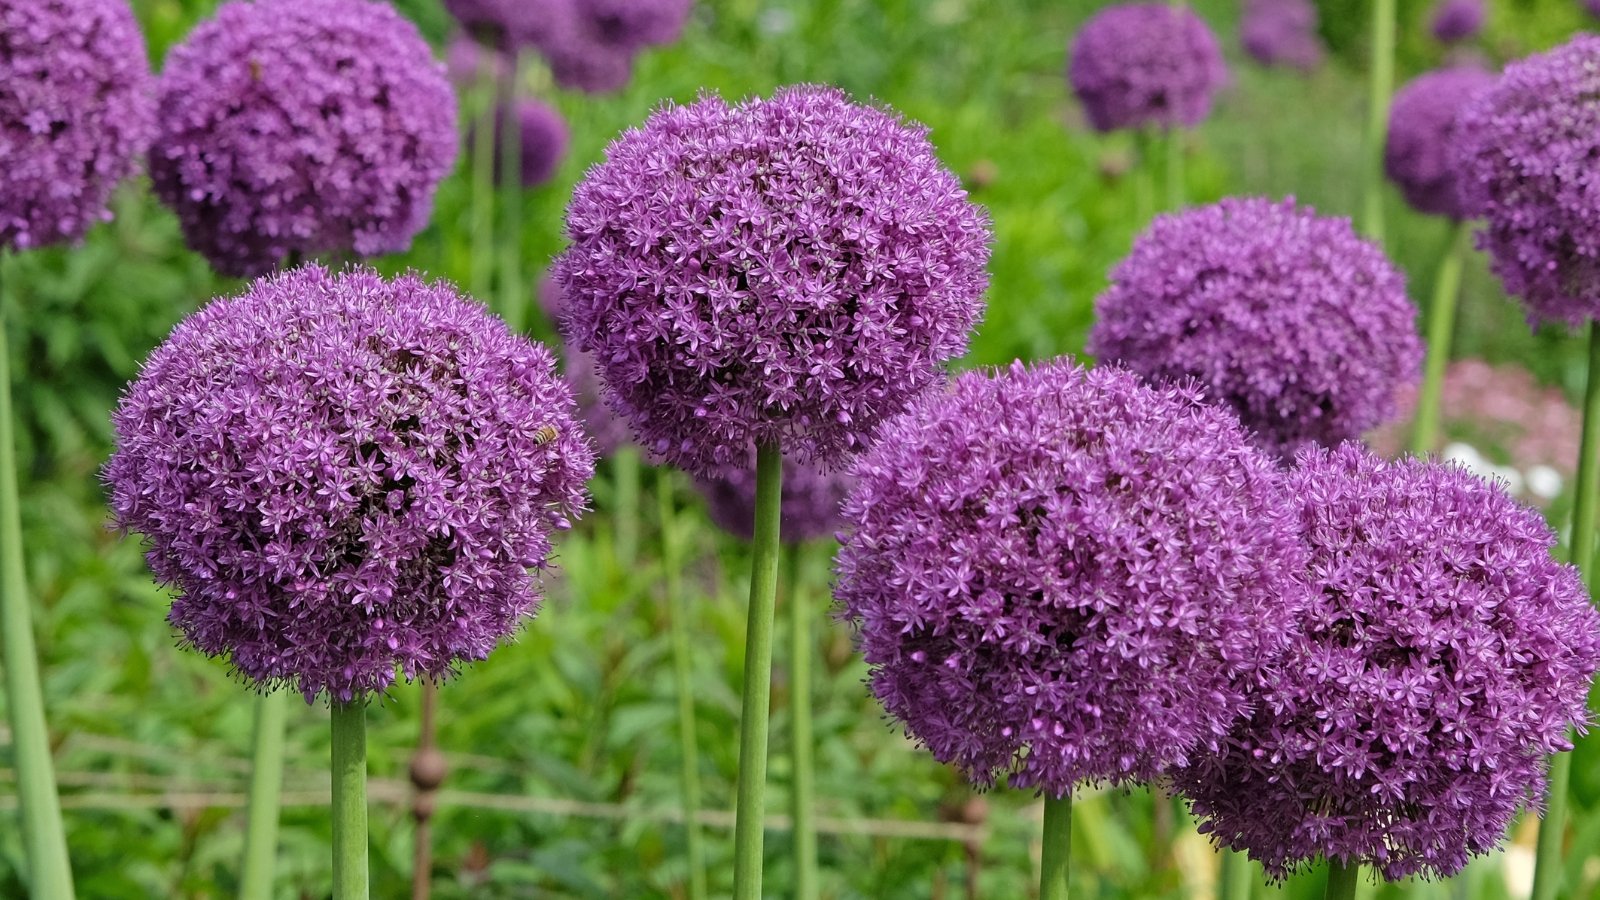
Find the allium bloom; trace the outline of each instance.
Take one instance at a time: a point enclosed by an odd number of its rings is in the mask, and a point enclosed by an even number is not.
[[[555,274],[566,298],[569,339],[596,358],[612,408],[632,422],[644,448],[697,475],[743,465],[757,443],[776,442],[798,461],[827,464],[867,442],[879,423],[941,377],[940,363],[961,354],[981,310],[989,236],[988,219],[935,156],[924,130],[887,111],[851,102],[841,90],[798,85],[733,107],[712,95],[685,107],[667,105],[613,143],[575,192],[566,223],[572,246],[556,261]]]
[[[1322,63],[1325,50],[1318,32],[1318,13],[1315,4],[1309,0],[1247,0],[1240,28],[1241,45],[1255,61],[1268,66],[1283,65],[1306,71],[1314,69]]]
[[[232,0],[170,52],[161,81],[158,135],[149,158],[156,193],[178,213],[187,242],[227,275],[268,273],[293,253],[315,254],[340,251],[369,255],[404,250],[430,217],[435,187],[453,166],[457,150],[456,101],[444,72],[417,30],[388,4],[366,0]]]
[[[1145,127],[1192,127],[1208,116],[1214,96],[1227,80],[1227,71],[1215,37],[1205,23],[1187,7],[1161,2],[1116,4],[1100,10],[1083,25],[1071,46],[1068,78],[1093,127],[1099,131]]]
[[[691,0],[562,0],[552,4],[551,26],[538,42],[549,63],[557,84],[594,93],[620,89],[630,77],[634,56],[649,46],[667,45],[677,40],[687,20],[692,4]]]
[[[1316,216],[1310,208],[1256,198],[1228,198],[1217,204],[1157,218],[1112,273],[1112,285],[1096,301],[1097,320],[1089,338],[1089,352],[1106,361],[1117,361],[1156,382],[1198,378],[1212,398],[1233,408],[1263,446],[1287,459],[1304,444],[1332,445],[1357,436],[1393,415],[1396,390],[1418,378],[1423,350],[1402,276],[1376,246],[1356,236],[1347,219]]]
[[[1464,191],[1470,208],[1488,220],[1477,240],[1508,292],[1523,299],[1533,319],[1564,322],[1575,328],[1600,313],[1600,180],[1592,177],[1595,156],[1600,153],[1600,105],[1593,100],[1600,87],[1600,36],[1580,35],[1559,48],[1510,64],[1495,84],[1477,95],[1459,114]]]
[[[1486,14],[1483,0],[1441,0],[1433,14],[1431,29],[1434,37],[1442,42],[1456,42],[1473,37],[1481,30]]]
[[[854,480],[846,470],[827,471],[815,465],[801,464],[785,459],[781,492],[780,531],[783,541],[795,543],[833,535],[841,524],[840,507]],[[717,526],[745,540],[750,540],[754,534],[756,487],[754,467],[742,467],[730,470],[718,477],[697,479],[697,486],[707,502],[710,518]]]
[[[585,508],[593,452],[575,421],[571,390],[554,372],[554,358],[448,287],[406,276],[388,282],[367,269],[335,274],[311,265],[255,282],[245,295],[215,301],[184,322],[151,357],[114,414],[119,447],[104,471],[119,526],[147,536],[151,569],[178,592],[169,617],[188,643],[207,654],[226,656],[237,671],[259,684],[293,683],[309,700],[324,692],[340,702],[390,686],[398,668],[406,677],[446,675],[461,661],[481,659],[535,612],[540,592],[528,569],[545,567],[552,534]]]
[[[147,148],[153,129],[154,87],[144,41],[126,0],[0,0],[0,248],[25,248],[78,239],[94,222],[110,218],[105,204],[116,185],[133,171],[137,157]]]
[[[1303,453],[1288,485],[1311,558],[1308,574],[1312,604],[1298,617],[1299,629],[1254,709],[1218,757],[1202,758],[1174,776],[1207,831],[1221,844],[1245,851],[1279,878],[1320,857],[1372,866],[1390,880],[1412,875],[1449,876],[1498,844],[1520,805],[1539,802],[1544,792],[1544,756],[1570,747],[1565,730],[1587,723],[1586,695],[1600,659],[1600,617],[1590,605],[1578,572],[1551,559],[1555,537],[1541,516],[1460,467],[1412,459],[1388,463],[1353,445]]]
[[[1413,207],[1426,213],[1463,219],[1471,216],[1460,177],[1462,170],[1456,146],[1460,140],[1456,114],[1476,95],[1495,83],[1494,75],[1474,66],[1458,66],[1426,73],[1405,84],[1393,97],[1384,152],[1385,171]]]
[[[531,188],[543,184],[551,178],[566,154],[569,142],[567,124],[556,109],[536,99],[526,98],[517,101],[514,112],[504,105],[496,108],[494,120],[495,159],[493,165],[497,181],[502,175],[502,154],[506,144],[504,129],[513,115],[518,129],[519,179],[522,187]],[[468,133],[472,140],[478,139],[477,128]]]
[[[1600,18],[1600,0],[1583,0],[1583,4],[1586,11],[1593,17]]]
[[[613,413],[603,400],[603,385],[591,354],[578,350],[563,336],[561,355],[563,373],[573,388],[580,420],[593,441],[600,456],[609,457],[622,447],[632,443],[632,433],[628,422]],[[562,297],[559,285],[547,272],[538,282],[536,297],[546,315],[556,323],[559,331],[562,326]]]
[[[553,16],[575,0],[444,0],[444,7],[466,31],[485,44],[504,50],[514,50],[543,36],[548,30],[547,24]]]
[[[860,481],[846,500],[836,595],[858,630],[874,694],[934,755],[987,786],[1009,772],[1011,784],[1060,796],[1079,782],[1142,781],[1217,746],[1242,711],[1257,661],[1273,656],[1299,604],[1297,577],[1305,562],[1276,466],[1253,447],[1231,413],[1205,402],[1193,386],[1150,388],[1128,372],[1055,361],[1029,369],[1016,362],[1008,372],[963,374],[948,392],[931,392],[890,425],[852,469]]]

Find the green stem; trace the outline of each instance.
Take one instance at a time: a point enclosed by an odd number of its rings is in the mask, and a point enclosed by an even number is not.
[[[1185,194],[1183,132],[1178,128],[1169,128],[1165,135],[1166,167],[1166,211],[1177,211],[1182,209],[1186,202]]]
[[[1589,351],[1579,463],[1575,487],[1575,503],[1569,555],[1570,561],[1578,567],[1593,594],[1596,585],[1594,551],[1597,505],[1597,477],[1600,473],[1600,321],[1590,324]],[[1537,841],[1532,900],[1555,900],[1562,878],[1562,854],[1570,779],[1571,752],[1556,754],[1551,761],[1545,814],[1541,820]]]
[[[641,463],[638,449],[632,446],[621,446],[613,455],[611,460],[615,495],[614,540],[617,560],[624,573],[631,574],[637,559],[639,535],[639,511],[641,486]]]
[[[505,126],[501,134],[501,156],[499,190],[504,202],[500,240],[502,255],[500,263],[500,309],[511,329],[519,333],[525,328],[528,302],[521,271],[523,186],[521,176],[522,136],[517,108],[517,91],[520,55],[513,50],[510,59],[510,75],[500,84],[498,100],[504,110]]]
[[[1248,856],[1238,851],[1223,849],[1221,853],[1218,894],[1218,900],[1250,900],[1254,879]]]
[[[1348,864],[1329,860],[1327,881],[1324,900],[1354,900],[1359,879],[1360,868],[1359,863]]]
[[[1418,397],[1415,415],[1411,450],[1417,454],[1425,454],[1435,449],[1440,421],[1440,398],[1443,378],[1450,356],[1463,263],[1470,241],[1470,228],[1464,221],[1453,224],[1453,230],[1437,272],[1432,302],[1427,315],[1427,355],[1424,379]]]
[[[1042,838],[1040,900],[1067,900],[1070,867],[1072,799],[1070,793],[1059,797],[1046,796],[1044,803],[1044,817]]]
[[[473,131],[471,166],[471,263],[470,286],[474,296],[487,304],[491,296],[495,260],[494,225],[495,99],[496,89],[492,67],[486,66],[476,92],[481,105]]]
[[[25,575],[14,429],[7,328],[4,323],[4,300],[0,297],[0,630],[3,634],[5,684],[11,725],[16,783],[32,897],[68,900],[75,895],[53,765]],[[0,266],[6,261],[0,252]]]
[[[1154,214],[1156,205],[1155,196],[1153,165],[1153,138],[1146,132],[1140,131],[1135,134],[1135,154],[1132,172],[1133,178],[1135,222],[1138,230],[1142,231],[1147,225]]]
[[[756,480],[757,491],[743,689],[739,763],[735,817],[735,900],[760,900],[761,893],[773,627],[779,549],[782,470],[780,448],[776,443],[763,443],[757,446]]]
[[[791,638],[790,657],[793,782],[791,796],[791,817],[795,875],[794,897],[798,900],[816,900],[818,893],[817,837],[814,818],[814,775],[811,678],[811,658],[814,652],[810,608],[800,593],[800,573],[804,549],[799,545],[789,547],[785,577],[786,601],[789,605]]]
[[[688,623],[690,607],[681,585],[682,563],[672,490],[673,481],[664,471],[658,481],[658,508],[662,538],[662,564],[669,622],[674,684],[677,702],[678,732],[680,747],[682,800],[689,869],[688,900],[705,900],[708,891],[704,859],[703,836],[699,818],[701,792],[695,702],[692,683],[692,648]]]
[[[277,690],[256,698],[253,757],[248,799],[245,845],[241,875],[240,900],[272,900],[273,892],[282,779],[288,690]]]
[[[1396,0],[1374,0],[1371,55],[1369,73],[1369,118],[1364,151],[1366,155],[1363,177],[1363,202],[1362,230],[1373,240],[1381,244],[1384,237],[1382,160],[1394,78]]]
[[[332,799],[334,900],[367,900],[369,893],[367,806],[366,791],[367,762],[365,708],[364,698],[358,696],[353,702],[333,704],[331,714],[332,752]]]

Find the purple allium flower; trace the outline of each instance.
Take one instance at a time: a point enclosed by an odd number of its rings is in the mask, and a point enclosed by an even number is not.
[[[1104,360],[1119,362],[1157,383],[1196,377],[1214,399],[1233,408],[1263,447],[1287,459],[1305,444],[1333,445],[1358,435],[1394,414],[1396,391],[1419,377],[1423,346],[1415,331],[1415,309],[1406,296],[1403,277],[1378,247],[1357,236],[1346,219],[1316,216],[1311,208],[1257,198],[1228,198],[1216,204],[1158,217],[1113,272],[1111,287],[1096,300],[1097,319],[1089,339],[1089,352]]]
[[[815,465],[798,463],[785,458],[781,491],[780,531],[783,541],[795,543],[833,535],[841,525],[840,506],[855,481],[846,470],[829,471]],[[753,463],[745,467],[731,469],[717,477],[697,479],[696,484],[705,499],[712,522],[724,530],[745,540],[750,540],[754,534],[756,485]]]
[[[632,430],[627,421],[615,414],[605,403],[603,385],[591,354],[579,350],[563,335],[560,357],[563,373],[573,388],[580,420],[593,441],[600,456],[611,457],[619,448],[633,444]],[[558,332],[563,330],[562,296],[559,285],[547,271],[539,280],[536,287],[536,298],[545,314],[557,324]]]
[[[111,218],[105,204],[116,185],[131,173],[153,134],[154,86],[143,38],[126,0],[0,0],[0,248],[26,248],[79,239],[94,222]]]
[[[237,672],[264,686],[293,683],[309,700],[324,692],[339,701],[388,688],[396,674],[446,676],[462,661],[481,659],[537,610],[538,583],[528,570],[545,568],[552,534],[585,508],[594,455],[575,418],[571,388],[554,373],[554,357],[448,287],[407,275],[388,282],[365,268],[338,274],[310,265],[257,281],[240,297],[217,300],[183,322],[149,360],[113,416],[119,445],[104,473],[119,526],[146,535],[152,571],[178,592],[169,617],[188,643],[210,655],[227,656]]]
[[[444,0],[444,7],[468,33],[484,45],[506,51],[513,51],[544,38],[550,31],[550,22],[574,0]]]
[[[517,101],[514,114],[519,131],[518,146],[520,153],[520,184],[527,189],[546,183],[553,175],[566,154],[569,142],[568,127],[558,111],[544,102],[529,97]],[[494,123],[495,158],[493,163],[496,180],[502,175],[502,154],[505,144],[504,130],[510,117],[508,108],[502,104],[495,110]],[[477,139],[477,123],[469,133],[469,142]]]
[[[1452,43],[1471,38],[1481,30],[1486,14],[1483,0],[1441,0],[1434,11],[1431,26],[1433,36],[1441,42]]]
[[[1142,781],[1219,745],[1242,710],[1256,664],[1275,653],[1299,604],[1298,576],[1305,564],[1281,475],[1227,411],[1205,402],[1195,386],[1148,388],[1133,374],[1110,368],[1087,370],[1060,360],[1029,368],[963,374],[947,392],[931,392],[893,422],[853,468],[859,482],[846,501],[836,596],[859,631],[874,694],[917,740],[984,786],[1009,773],[1011,784],[1060,796],[1078,783]]]
[[[1093,127],[1099,131],[1146,127],[1193,127],[1209,114],[1215,93],[1227,82],[1228,73],[1216,39],[1205,23],[1188,8],[1163,2],[1113,4],[1099,11],[1082,26],[1071,46],[1068,78]]]
[[[445,52],[445,60],[448,77],[456,85],[463,88],[471,88],[486,80],[498,85],[507,80],[511,73],[511,61],[504,53],[479,43],[466,35],[459,33],[450,40]]]
[[[1449,876],[1498,844],[1519,806],[1543,799],[1545,755],[1571,747],[1565,730],[1587,723],[1586,697],[1600,658],[1600,617],[1590,605],[1578,572],[1551,559],[1555,536],[1540,515],[1460,467],[1410,458],[1390,463],[1353,444],[1302,453],[1288,483],[1311,559],[1308,571],[1311,605],[1297,619],[1299,632],[1264,687],[1252,717],[1243,721],[1219,757],[1199,757],[1174,778],[1217,843],[1245,851],[1278,878],[1320,857],[1372,866],[1390,880],[1412,875]]]
[[[315,254],[340,251],[369,255],[404,250],[430,217],[435,187],[454,165],[457,147],[455,94],[420,34],[387,3],[364,0],[232,0],[170,52],[162,78],[157,138],[149,158],[156,193],[178,213],[188,243],[227,275],[268,273],[293,253]]]
[[[839,89],[797,85],[735,106],[709,95],[688,106],[667,105],[615,141],[575,191],[566,226],[573,244],[556,262],[555,275],[566,298],[569,340],[594,356],[608,389],[608,404],[632,423],[644,448],[696,475],[743,465],[757,443],[776,442],[797,461],[830,464],[868,442],[878,425],[943,376],[939,364],[962,353],[981,308],[990,233],[988,219],[935,156],[924,128],[904,122],[890,111],[851,102]]]
[[[1509,292],[1521,298],[1535,320],[1558,321],[1576,327],[1600,313],[1600,179],[1593,178],[1594,158],[1600,151],[1600,105],[1593,100],[1600,87],[1600,36],[1580,35],[1559,48],[1509,64],[1496,83],[1469,102],[1458,114],[1463,191],[1470,209],[1488,219],[1477,245],[1489,253],[1491,267]]]
[[[692,4],[691,0],[561,0],[550,4],[550,26],[537,43],[550,64],[553,76],[560,86],[590,92],[608,92],[622,88],[631,76],[633,58],[648,46],[669,44],[677,40],[688,18]]]
[[[1600,18],[1600,0],[1583,0],[1583,5],[1586,11],[1591,17]]]
[[[1321,64],[1326,51],[1318,33],[1318,13],[1315,4],[1309,0],[1247,0],[1240,28],[1241,43],[1245,51],[1259,63],[1269,66],[1283,65],[1305,71],[1313,70]]]
[[[1477,94],[1495,83],[1494,75],[1475,66],[1459,66],[1424,73],[1403,86],[1393,97],[1384,152],[1385,171],[1413,207],[1426,213],[1464,219],[1472,214],[1463,193],[1460,164],[1456,147],[1460,139],[1456,114]]]

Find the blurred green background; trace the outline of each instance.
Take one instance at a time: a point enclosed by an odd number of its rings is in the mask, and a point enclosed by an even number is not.
[[[175,221],[136,180],[116,197],[116,221],[96,229],[80,246],[9,257],[0,269],[23,425],[21,457],[30,582],[74,862],[83,898],[220,897],[234,893],[253,703],[223,664],[180,650],[163,618],[169,598],[148,579],[138,542],[109,531],[96,473],[110,449],[109,410],[143,358],[177,320],[211,297],[240,289],[183,248]],[[831,82],[927,123],[941,154],[995,219],[990,306],[965,364],[995,364],[1080,351],[1096,294],[1142,224],[1132,216],[1132,141],[1088,132],[1062,78],[1067,41],[1098,4],[1073,0],[702,0],[680,44],[644,55],[627,90],[603,98],[542,90],[570,119],[574,148],[554,181],[524,198],[525,277],[530,284],[560,246],[560,215],[572,185],[618,130],[638,123],[664,98],[687,102],[703,89],[740,97],[794,81]],[[637,565],[617,561],[612,473],[604,466],[594,484],[596,511],[560,543],[547,606],[521,637],[443,688],[440,740],[452,764],[446,804],[435,820],[435,897],[679,897],[684,868],[667,640],[654,548],[662,523],[648,494]],[[1025,792],[976,794],[894,731],[861,684],[865,674],[844,627],[832,622],[821,640],[816,730],[825,896],[837,898],[1026,897],[1033,889],[1039,804]],[[1328,0],[1320,5],[1331,60],[1310,77],[1251,65],[1237,49],[1235,3],[1204,0],[1195,4],[1226,45],[1234,79],[1212,118],[1187,141],[1191,201],[1238,193],[1292,195],[1341,216],[1357,209],[1365,98],[1365,2]],[[693,555],[684,572],[695,600],[696,697],[708,808],[731,808],[748,551],[707,524],[696,497],[674,473],[649,473],[645,489],[665,492]],[[1083,898],[1208,896],[1215,857],[1171,803],[1142,792],[1086,792],[1076,806],[1074,891]],[[324,897],[329,875],[325,817],[327,709],[296,704],[291,723],[279,876],[281,897]],[[411,833],[404,769],[417,737],[417,688],[403,685],[371,713],[374,896],[399,897],[408,891]],[[1528,366],[1541,381],[1575,395],[1583,359],[1576,338],[1559,330],[1531,331],[1477,258],[1468,267],[1456,353]],[[1577,0],[1491,0],[1486,32],[1466,50],[1494,64],[1557,43],[1590,23]],[[464,158],[411,252],[379,263],[466,282],[474,250]],[[1372,896],[1512,897],[1531,871],[1532,829],[1521,824],[1509,851],[1479,862],[1453,884],[1365,887]],[[1571,897],[1600,897],[1600,752],[1578,759]],[[1409,274],[1413,297],[1426,297],[1447,227],[1409,212],[1391,191],[1388,250]],[[207,0],[134,0],[156,60],[216,4]],[[1401,0],[1400,78],[1439,64],[1447,53],[1427,35],[1428,2]],[[769,807],[784,808],[787,693],[780,633]],[[805,548],[796,596],[821,612],[828,606],[828,545]],[[21,896],[19,834],[0,827],[0,897]],[[396,2],[441,48],[451,25],[436,0]],[[713,894],[731,883],[731,831],[709,827]],[[769,833],[768,894],[781,896],[788,883],[787,836]],[[1320,872],[1263,895],[1320,896]],[[14,776],[0,752],[0,811],[14,808]]]

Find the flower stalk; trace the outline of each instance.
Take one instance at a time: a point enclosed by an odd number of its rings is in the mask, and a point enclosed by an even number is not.
[[[289,690],[275,690],[256,697],[251,776],[248,797],[245,843],[241,873],[240,900],[272,900],[273,892],[284,756],[285,726]]]
[[[1071,838],[1071,814],[1072,804],[1071,793],[1056,797],[1047,795],[1044,802],[1044,817],[1042,838],[1040,900],[1067,900],[1070,864]]]
[[[796,900],[816,900],[818,893],[817,837],[814,815],[814,761],[811,682],[811,658],[814,652],[810,608],[802,596],[800,585],[804,546],[796,544],[789,547],[786,571],[786,601],[789,605],[791,645],[790,650],[792,768],[791,815]]]
[[[1354,900],[1359,879],[1360,863],[1346,863],[1328,860],[1328,876],[1325,892],[1325,900]]]
[[[1440,398],[1444,374],[1449,360],[1463,265],[1470,242],[1470,229],[1465,222],[1456,222],[1437,272],[1431,306],[1428,311],[1425,377],[1418,396],[1411,450],[1420,455],[1431,451],[1437,442],[1440,418]]]
[[[692,680],[692,648],[688,624],[689,605],[682,589],[681,571],[682,557],[673,499],[673,478],[658,478],[658,511],[661,529],[663,584],[665,589],[677,710],[680,752],[682,800],[689,871],[688,900],[705,900],[708,890],[704,859],[703,835],[699,819],[701,792],[697,738],[698,732]]]
[[[369,893],[367,797],[366,792],[367,762],[365,707],[364,697],[358,696],[350,702],[334,702],[331,713],[332,749],[332,797],[334,900],[367,900]]]
[[[1224,848],[1220,854],[1220,868],[1217,900],[1249,900],[1251,895],[1253,879],[1248,856],[1244,853]]]
[[[1373,0],[1372,43],[1369,67],[1369,114],[1365,151],[1367,157],[1363,173],[1362,230],[1371,239],[1381,244],[1384,237],[1383,204],[1383,152],[1394,79],[1396,0]]]

